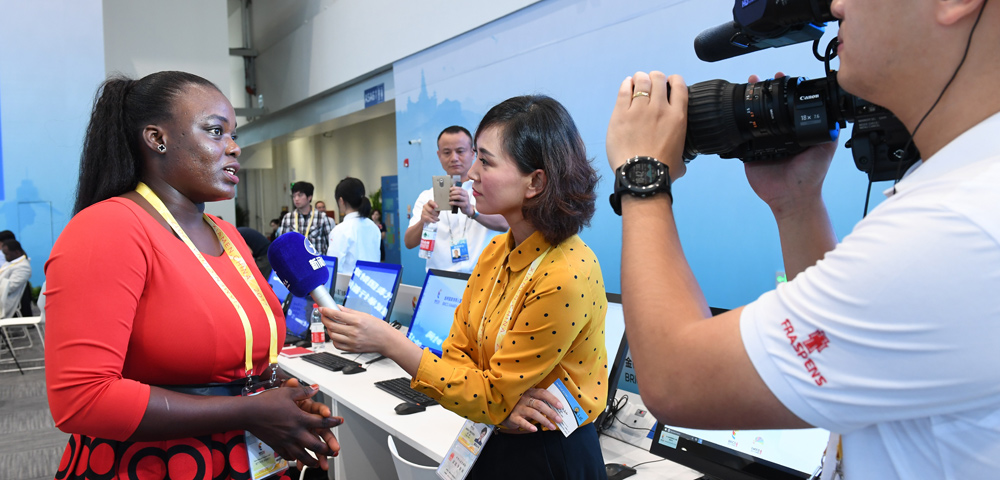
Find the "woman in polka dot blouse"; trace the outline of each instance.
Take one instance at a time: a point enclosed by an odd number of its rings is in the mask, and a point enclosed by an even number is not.
[[[490,437],[468,478],[510,478],[512,460],[516,460],[517,475],[527,478],[606,478],[600,447],[593,422],[605,406],[608,374],[604,335],[606,296],[601,270],[594,253],[577,235],[595,213],[597,175],[586,156],[585,146],[570,115],[560,103],[546,96],[513,97],[492,108],[480,123],[475,138],[478,160],[469,172],[480,213],[504,215],[511,230],[494,238],[480,257],[456,310],[449,338],[444,341],[442,358],[416,346],[384,322],[359,312],[323,309],[324,321],[336,346],[350,351],[377,352],[394,360],[413,377],[411,386],[438,400],[445,407],[473,421],[499,426],[498,433]],[[559,378],[587,415],[585,423],[566,438],[553,424],[559,417],[543,400],[556,404],[556,399],[544,390]]]

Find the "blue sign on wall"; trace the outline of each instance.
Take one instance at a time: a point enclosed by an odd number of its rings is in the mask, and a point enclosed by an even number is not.
[[[364,91],[365,109],[385,101],[385,90],[384,83],[381,83]]]
[[[3,170],[3,151],[2,144],[3,134],[2,123],[0,123],[0,201],[5,200],[4,183]],[[2,117],[1,113],[0,117]]]

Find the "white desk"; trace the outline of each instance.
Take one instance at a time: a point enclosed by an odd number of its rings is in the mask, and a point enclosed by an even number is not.
[[[345,423],[334,431],[341,444],[341,454],[332,462],[336,479],[396,479],[394,466],[386,444],[386,434],[396,437],[401,456],[418,464],[435,465],[440,463],[465,420],[439,405],[428,407],[426,411],[408,415],[397,415],[394,409],[402,400],[375,387],[373,382],[407,376],[403,369],[387,358],[369,366],[368,371],[352,375],[330,371],[302,360],[281,357],[279,363],[285,371],[309,384],[318,384],[322,393],[329,399],[335,415],[345,417]],[[601,441],[605,461],[631,465],[660,458],[623,442],[602,436]],[[665,460],[638,467],[635,479],[688,480],[698,478],[700,474],[677,464]],[[375,356],[369,353],[359,360],[365,361]],[[353,354],[340,354],[347,358],[353,358]]]

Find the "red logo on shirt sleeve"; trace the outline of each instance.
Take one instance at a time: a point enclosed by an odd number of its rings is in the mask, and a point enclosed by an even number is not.
[[[808,336],[808,339],[803,343],[810,353],[816,352],[817,353],[822,352],[822,350],[829,346],[829,341],[823,330],[817,330]]]
[[[825,385],[827,381],[820,371],[815,362],[810,358],[810,354],[815,353],[819,353],[829,346],[829,340],[826,336],[824,331],[818,329],[812,333],[802,342],[798,341],[798,336],[795,332],[795,328],[788,318],[781,323],[782,330],[783,329],[791,347],[799,357],[805,360],[803,365],[818,386]]]

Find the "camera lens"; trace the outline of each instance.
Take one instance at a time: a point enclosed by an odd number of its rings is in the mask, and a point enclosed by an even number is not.
[[[812,145],[836,140],[840,128],[834,120],[836,112],[827,112],[831,103],[828,98],[826,79],[804,81],[798,77],[784,77],[751,84],[734,84],[721,80],[711,80],[689,86],[688,131],[683,157],[689,161],[699,154],[716,154],[724,158],[739,158],[744,161],[768,160],[795,154]]]

